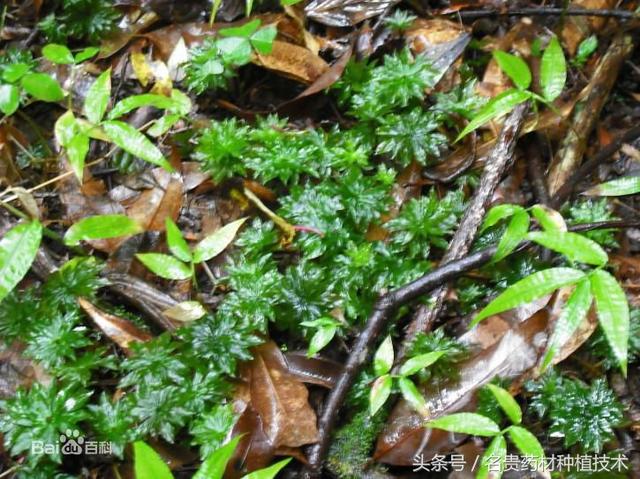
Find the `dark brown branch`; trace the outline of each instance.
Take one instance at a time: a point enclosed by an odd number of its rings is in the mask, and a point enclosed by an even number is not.
[[[512,16],[516,17],[535,16],[580,16],[603,17],[615,18],[625,20],[640,18],[635,12],[623,10],[609,9],[592,9],[570,8],[569,9],[554,7],[533,7],[531,8],[526,8],[498,10],[494,9],[472,10],[463,10],[451,13],[459,15],[464,20],[472,20],[489,17]]]
[[[546,186],[545,177],[545,169],[538,139],[534,136],[530,134],[527,149],[527,159],[526,163],[527,169],[527,175],[535,198],[537,202],[543,205],[550,205],[550,197]]]

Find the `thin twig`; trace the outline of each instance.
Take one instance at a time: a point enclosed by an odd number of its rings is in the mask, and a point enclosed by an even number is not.
[[[578,16],[607,17],[627,20],[639,18],[638,14],[631,11],[611,9],[593,9],[571,8],[568,9],[556,7],[534,7],[530,8],[525,8],[498,10],[494,9],[472,10],[464,10],[448,13],[451,14],[457,14],[462,20],[472,20],[489,17],[510,16],[520,17],[529,16]]]

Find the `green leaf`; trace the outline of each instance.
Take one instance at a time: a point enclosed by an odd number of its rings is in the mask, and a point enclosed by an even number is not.
[[[169,248],[172,254],[177,258],[185,262],[191,262],[192,258],[191,251],[180,230],[171,218],[167,217],[165,221],[167,242]]]
[[[493,119],[503,116],[512,111],[514,107],[530,99],[532,95],[527,91],[515,89],[510,89],[500,94],[491,100],[485,105],[480,110],[458,136],[455,141],[458,141],[471,132]]]
[[[42,50],[43,56],[53,63],[60,64],[74,64],[74,58],[70,50],[66,46],[52,43],[44,46]]]
[[[400,370],[400,375],[404,376],[408,376],[412,375],[436,362],[441,356],[446,353],[443,351],[433,351],[433,352],[422,354],[409,359],[403,365]]]
[[[513,425],[508,430],[509,437],[516,447],[521,453],[522,455],[535,458],[539,461],[543,460],[545,456],[543,447],[534,435],[526,429],[522,427]]]
[[[21,79],[24,75],[28,73],[31,69],[30,65],[23,63],[17,63],[6,66],[3,72],[2,77],[6,82],[10,83],[14,83]]]
[[[493,56],[503,72],[511,79],[516,87],[521,90],[525,90],[530,86],[532,78],[530,69],[525,61],[520,57],[501,51],[494,51]]]
[[[142,441],[137,441],[133,443],[134,455],[134,467],[136,479],[173,479],[173,475],[168,466],[156,452],[148,445]]]
[[[562,93],[566,82],[566,60],[562,48],[558,39],[554,36],[545,50],[542,57],[540,69],[540,80],[542,95],[547,101],[552,102]]]
[[[131,235],[139,233],[143,231],[142,226],[132,219],[127,216],[118,214],[112,215],[98,215],[85,218],[72,225],[67,231],[64,237],[65,244],[70,245],[77,245],[82,240],[90,240],[105,239]]]
[[[64,93],[57,81],[49,75],[41,73],[29,73],[22,77],[21,84],[24,90],[29,94],[38,100],[49,102],[56,102],[62,100],[64,97]]]
[[[189,96],[183,92],[179,90],[174,88],[171,92],[171,96],[172,104],[168,109],[169,112],[179,114],[183,116],[187,115],[191,110],[193,105],[191,100]]]
[[[374,416],[377,412],[386,402],[391,392],[393,382],[391,376],[386,374],[377,378],[372,385],[370,393],[369,402],[370,415]]]
[[[266,468],[261,469],[257,471],[252,472],[242,477],[242,479],[271,479],[275,478],[278,473],[290,462],[292,458],[287,458],[276,463]]]
[[[487,384],[486,386],[494,396],[500,406],[509,418],[513,424],[520,424],[522,420],[522,411],[519,405],[508,391],[498,386],[491,384]]]
[[[71,142],[77,133],[78,127],[76,120],[72,111],[69,110],[59,117],[56,122],[54,128],[54,134],[57,142],[64,147],[68,147]]]
[[[112,142],[125,151],[148,162],[162,167],[166,170],[172,172],[174,170],[164,157],[158,148],[145,136],[137,130],[128,124],[124,122],[112,120],[103,122],[101,125],[105,133]]]
[[[171,280],[182,280],[190,278],[193,275],[190,266],[170,255],[155,253],[140,253],[136,254],[136,258],[155,274],[163,278]]]
[[[391,337],[387,336],[379,346],[374,356],[374,374],[377,376],[388,373],[392,368],[394,360],[394,351]]]
[[[228,38],[223,38],[217,41],[217,45],[220,50],[225,61],[236,66],[241,66],[249,63],[251,59],[252,49],[249,39],[240,37],[230,37]]]
[[[197,301],[183,301],[163,311],[163,314],[168,317],[177,321],[184,322],[190,322],[201,318],[207,314],[207,312],[203,306]]]
[[[476,478],[477,479],[484,479],[489,477],[489,473],[493,479],[498,479],[501,477],[504,470],[507,451],[506,442],[503,435],[498,435],[490,443],[482,457]]]
[[[170,114],[162,117],[154,121],[152,126],[146,132],[151,136],[155,138],[159,137],[163,135],[177,123],[181,118],[181,114]]]
[[[193,261],[196,263],[200,263],[208,260],[216,256],[226,249],[233,241],[239,229],[248,218],[242,218],[226,225],[205,238],[197,244],[193,251]]]
[[[492,315],[506,311],[539,298],[554,291],[560,287],[575,283],[585,277],[584,273],[578,270],[569,268],[559,267],[536,272],[526,277],[512,285],[492,301],[475,317],[470,326],[473,327],[482,320]]]
[[[261,24],[261,19],[255,19],[237,27],[231,27],[220,29],[219,34],[224,37],[237,37],[248,38],[252,35],[257,31]]]
[[[250,40],[251,44],[260,54],[265,55],[271,54],[273,47],[273,42],[278,34],[277,29],[275,25],[268,25],[270,26],[260,29],[251,36]]]
[[[495,225],[500,221],[511,216],[519,211],[524,211],[524,208],[518,205],[510,204],[503,204],[492,207],[486,215],[482,226],[480,231],[481,233],[487,229]]]
[[[625,293],[613,276],[604,270],[597,270],[589,275],[592,293],[595,298],[599,323],[603,330],[613,353],[623,373],[626,378],[629,332],[629,307]]]
[[[640,193],[640,176],[628,176],[600,184],[584,192],[583,194],[589,196],[619,196],[630,195]]]
[[[66,148],[67,158],[72,169],[77,178],[82,181],[86,155],[89,150],[90,139],[87,135],[80,133],[73,137]]]
[[[596,35],[591,35],[582,41],[579,45],[575,56],[572,62],[577,66],[581,67],[596,50],[598,46],[598,39]]]
[[[222,479],[227,465],[233,454],[242,436],[236,436],[223,446],[214,451],[203,463],[199,469],[193,477],[193,479]]]
[[[160,109],[168,109],[175,106],[176,102],[172,99],[168,97],[160,95],[147,93],[128,97],[118,102],[109,113],[108,118],[111,120],[122,116],[135,109],[146,106],[151,106]]]
[[[96,124],[100,122],[104,116],[110,99],[111,91],[111,69],[109,68],[96,79],[89,89],[83,105],[83,114],[90,122]]]
[[[42,225],[37,221],[21,223],[6,232],[0,240],[0,301],[2,301],[16,286],[28,272],[39,248],[42,236]]]
[[[590,289],[590,282],[585,278],[579,282],[567,300],[565,305],[561,313],[556,322],[554,331],[547,345],[547,351],[543,361],[542,368],[545,369],[550,365],[558,349],[562,347],[572,336],[579,326],[585,317],[592,303],[593,298]]]
[[[543,229],[548,232],[554,231],[567,232],[567,227],[565,221],[560,213],[544,205],[538,205],[531,206],[531,212]]]
[[[515,212],[515,213],[512,217],[506,230],[499,242],[493,261],[496,262],[508,256],[518,245],[525,237],[529,229],[530,222],[530,218],[527,212],[523,210]]]
[[[311,357],[324,348],[333,338],[337,330],[337,325],[329,325],[327,326],[323,326],[317,329],[317,330],[311,338],[307,354],[308,357]]]
[[[253,5],[253,0],[245,0],[245,12],[246,16],[249,16],[251,14]]]
[[[425,426],[443,430],[479,436],[494,436],[500,433],[500,427],[492,420],[482,415],[474,413],[463,412],[448,415],[428,422]]]
[[[571,261],[579,262],[597,266],[601,266],[607,263],[608,259],[607,253],[594,241],[584,236],[570,232],[550,231],[540,232],[539,231],[528,233],[527,238],[532,241],[554,251],[564,255]]]
[[[18,109],[20,101],[20,93],[18,88],[15,85],[3,84],[0,87],[0,110],[3,114],[8,116],[11,115]]]
[[[415,410],[424,417],[429,416],[429,410],[423,395],[419,391],[414,383],[409,379],[405,377],[400,377],[398,380],[398,384],[403,397],[412,407]]]
[[[281,2],[280,2],[282,6],[288,6],[296,4],[301,2],[303,0],[281,0]]]
[[[75,62],[78,63],[85,61],[99,53],[100,49],[99,47],[88,47],[78,52],[75,56]]]

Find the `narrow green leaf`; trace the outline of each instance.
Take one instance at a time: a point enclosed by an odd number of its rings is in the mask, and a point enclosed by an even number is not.
[[[429,410],[423,395],[419,391],[414,383],[409,379],[405,377],[400,377],[398,380],[398,384],[403,397],[412,407],[415,410],[424,417],[429,416]]]
[[[168,466],[156,452],[148,445],[142,441],[137,441],[133,443],[134,455],[134,470],[136,479],[173,479],[173,475]]]
[[[337,326],[335,325],[319,327],[312,337],[310,341],[307,356],[311,357],[324,348],[333,338],[337,330]]]
[[[494,436],[500,433],[500,427],[492,420],[482,415],[474,413],[463,412],[452,414],[430,421],[425,425],[428,427],[442,429],[448,431],[480,436]]]
[[[560,96],[564,88],[566,81],[566,60],[562,48],[558,39],[554,36],[545,50],[542,57],[540,69],[540,79],[542,94],[547,101],[551,102]]]
[[[468,134],[491,120],[498,118],[507,114],[516,106],[530,99],[532,95],[527,91],[515,89],[510,89],[500,94],[491,100],[483,107],[480,110],[458,136],[456,142]]]
[[[477,479],[484,479],[488,478],[490,473],[492,479],[498,479],[502,476],[505,466],[507,450],[506,442],[503,435],[498,435],[490,443],[482,457],[476,478]]]
[[[592,293],[595,298],[599,323],[601,327],[625,377],[627,372],[627,363],[629,332],[629,307],[625,293],[615,278],[607,272],[602,270],[597,270],[589,275]]]
[[[216,256],[226,249],[233,241],[239,229],[248,218],[242,218],[226,225],[205,238],[197,244],[193,251],[193,261],[196,263],[200,263],[208,260]]]
[[[172,98],[160,95],[147,93],[128,97],[118,102],[109,113],[108,118],[111,120],[115,119],[124,115],[135,109],[146,106],[150,106],[159,109],[168,109],[176,106],[176,102]]]
[[[43,56],[53,63],[60,64],[74,64],[74,58],[70,50],[66,46],[52,43],[44,46],[42,50]]]
[[[222,479],[227,465],[233,454],[242,436],[236,436],[223,446],[214,451],[203,463],[192,479]]]
[[[172,254],[177,258],[185,262],[191,262],[192,258],[191,251],[180,230],[171,218],[167,217],[165,221],[167,241],[168,246]]]
[[[18,109],[20,101],[20,93],[18,88],[15,85],[3,84],[0,87],[0,110],[3,114],[8,116],[11,115]]]
[[[255,19],[241,25],[237,27],[232,27],[224,28],[219,31],[219,34],[224,37],[237,37],[248,38],[257,31],[261,24],[261,19]]]
[[[286,6],[288,6],[296,4],[301,2],[303,0],[281,0],[281,5]]]
[[[163,311],[164,315],[174,320],[187,323],[201,318],[207,314],[207,312],[203,306],[197,301],[184,301]]]
[[[246,16],[250,16],[252,11],[253,4],[253,0],[245,0],[245,12]]]
[[[56,122],[54,128],[54,134],[57,142],[64,147],[68,147],[78,130],[78,126],[72,110],[69,110],[59,117]]]
[[[160,166],[171,173],[173,169],[156,146],[145,136],[137,130],[128,124],[124,122],[112,120],[103,122],[101,125],[105,133],[112,142],[125,151],[150,163]]]
[[[376,376],[388,373],[393,365],[394,359],[394,351],[391,337],[387,336],[379,346],[374,356],[374,372]]]
[[[526,238],[563,255],[571,261],[579,262],[599,266],[606,264],[608,260],[608,256],[601,246],[592,240],[584,236],[571,232],[549,231],[540,232],[536,231],[528,234]]]
[[[89,89],[83,105],[83,114],[90,122],[96,124],[100,122],[104,116],[110,99],[111,91],[111,69],[109,68],[96,79]]]
[[[159,137],[163,135],[168,131],[181,119],[181,115],[177,114],[170,114],[162,117],[154,121],[151,127],[146,131],[149,135],[155,138]]]
[[[212,25],[214,24],[217,13],[222,2],[222,0],[213,0],[212,10],[211,12],[209,24]]]
[[[136,254],[136,258],[155,274],[163,278],[171,280],[182,280],[190,278],[193,275],[190,266],[170,255],[155,253],[140,253]]]
[[[387,374],[378,377],[374,382],[371,388],[369,400],[369,407],[371,416],[375,415],[380,408],[385,404],[391,392],[393,382],[391,376]]]
[[[443,351],[436,351],[428,353],[422,354],[409,359],[403,365],[400,370],[400,375],[404,376],[408,376],[412,375],[436,362],[445,352]]]
[[[522,411],[519,405],[508,391],[498,386],[491,384],[487,384],[487,388],[491,391],[500,406],[509,418],[513,424],[520,424],[522,420]]]
[[[500,240],[495,254],[492,261],[497,262],[509,255],[525,237],[529,229],[530,222],[530,218],[527,212],[523,210],[515,212],[515,213],[512,217],[505,232]]]
[[[127,216],[116,214],[114,215],[98,215],[85,218],[72,225],[67,231],[64,237],[65,244],[70,245],[77,245],[82,240],[90,240],[105,239],[124,236],[128,236],[142,232],[143,228],[135,221]]]
[[[484,220],[480,231],[481,233],[487,229],[495,225],[500,221],[511,216],[519,211],[524,211],[524,208],[518,205],[512,204],[503,204],[492,207],[486,215]]]
[[[531,207],[531,212],[542,228],[546,231],[554,231],[567,232],[567,227],[565,221],[560,213],[544,205],[537,204]]]
[[[42,236],[42,225],[37,221],[32,221],[19,224],[8,231],[4,235],[0,240],[0,301],[2,301],[16,286],[28,272],[39,248]]]
[[[473,327],[482,320],[492,315],[506,311],[539,298],[554,291],[560,287],[576,283],[584,277],[584,273],[578,270],[569,268],[559,267],[536,272],[512,285],[492,301],[475,317],[470,326]]]
[[[545,456],[543,447],[534,435],[525,428],[518,426],[511,426],[508,430],[509,437],[516,447],[521,453],[524,456],[535,458],[539,461],[544,459]]]
[[[547,345],[547,351],[543,361],[542,368],[545,369],[550,365],[556,353],[572,336],[584,319],[592,303],[593,299],[590,289],[590,282],[585,278],[579,282],[567,300],[565,305],[561,313],[556,322],[554,331]]]
[[[58,102],[64,98],[64,93],[57,81],[49,75],[41,73],[30,73],[22,77],[21,82],[23,89],[29,94],[38,100],[49,102]]]
[[[67,158],[72,169],[77,178],[82,182],[84,165],[86,156],[89,150],[90,141],[88,136],[80,133],[74,136],[68,144],[66,150],[67,154]]]
[[[275,25],[271,25],[260,29],[251,36],[250,40],[251,44],[260,54],[265,55],[271,54],[273,47],[273,42],[278,34],[277,29]]]
[[[583,194],[589,196],[619,196],[630,195],[640,193],[640,176],[628,176],[600,184],[584,192]]]
[[[290,462],[292,458],[287,458],[276,463],[266,468],[261,469],[245,475],[242,479],[274,479],[281,470]]]
[[[99,47],[87,47],[82,50],[75,55],[75,62],[78,63],[82,62],[91,58],[99,53],[100,49]]]
[[[531,72],[526,62],[520,57],[501,51],[494,51],[493,56],[503,72],[513,81],[513,83],[518,89],[525,90],[530,86],[532,79]]]

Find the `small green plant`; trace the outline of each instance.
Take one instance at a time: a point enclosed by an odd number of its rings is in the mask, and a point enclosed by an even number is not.
[[[575,66],[579,68],[583,67],[593,53],[597,50],[598,46],[598,37],[593,34],[583,40],[579,45],[575,55],[571,62]]]
[[[495,399],[510,421],[511,425],[503,429],[493,420],[481,414],[465,412],[448,415],[428,422],[426,426],[448,431],[493,438],[484,453],[476,475],[477,479],[486,479],[491,472],[492,477],[500,478],[505,468],[507,452],[507,446],[505,436],[507,436],[519,451],[525,456],[537,461],[542,461],[545,456],[543,448],[537,438],[522,425],[522,411],[519,405],[507,390],[489,383],[486,387],[492,393]]]
[[[315,330],[311,338],[307,354],[310,357],[312,357],[325,347],[333,338],[341,326],[341,323],[335,319],[330,317],[323,317],[316,320],[303,322],[300,325]]]
[[[97,47],[89,47],[85,48],[74,55],[65,45],[51,43],[44,46],[42,50],[42,53],[44,57],[53,63],[58,64],[77,64],[87,60],[99,53],[100,49]]]
[[[34,260],[41,242],[43,233],[43,227],[39,221],[35,220],[29,222],[23,222],[14,227],[4,234],[0,241],[0,302],[11,292],[28,272]]]
[[[179,229],[171,219],[167,217],[166,222],[167,242],[171,255],[156,253],[139,253],[135,256],[155,274],[165,279],[178,280],[193,278],[195,273],[195,265],[205,262],[218,255],[228,247],[247,218],[240,219],[226,225],[200,241],[194,248],[190,248]]]
[[[417,18],[416,16],[404,10],[400,9],[396,10],[384,20],[385,24],[395,32],[401,32],[410,28],[412,24]]]
[[[111,3],[100,0],[63,0],[60,11],[46,16],[38,25],[49,41],[63,43],[70,37],[81,40],[86,39],[95,44],[115,29],[117,20],[121,16]]]

